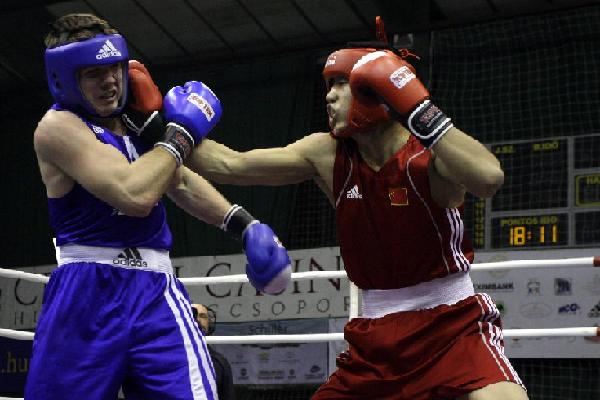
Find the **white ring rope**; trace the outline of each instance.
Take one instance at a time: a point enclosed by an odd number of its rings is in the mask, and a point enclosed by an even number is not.
[[[0,269],[0,277],[8,278],[21,279],[33,282],[48,283],[49,277],[39,274],[35,274],[21,271],[17,270],[7,269]]]
[[[507,261],[472,264],[470,269],[474,271],[503,270],[525,268],[529,269],[534,268],[589,267],[600,267],[600,257],[581,257],[579,258],[551,259],[545,260],[515,260]],[[210,277],[182,278],[178,279],[183,283],[192,286],[217,284],[232,283],[244,283],[249,281],[245,274],[235,274],[231,275]],[[335,278],[346,278],[346,272],[342,270],[338,271],[312,271],[292,273],[292,280],[330,279]],[[0,268],[0,277],[20,279],[36,282],[47,283],[49,279],[48,276],[9,269],[4,269]]]
[[[207,342],[213,344],[244,344],[267,343],[300,343],[334,341],[344,340],[343,333],[318,333],[314,334],[265,335],[231,336],[211,336],[206,338]],[[550,260],[520,260],[473,264],[471,270],[478,271],[501,270],[520,268],[548,268],[571,267],[600,267],[600,257],[582,257]],[[503,330],[504,337],[540,337],[544,336],[553,337],[579,337],[600,336],[600,327],[570,327],[568,328],[536,329],[507,329]],[[245,274],[237,274],[225,276],[192,278],[180,278],[181,282],[190,286],[230,283],[238,283],[249,282]],[[346,271],[313,271],[292,273],[291,279],[296,280],[347,278]],[[0,268],[0,277],[20,279],[36,282],[47,283],[49,279],[47,276],[20,271]],[[32,340],[35,333],[0,328],[0,336],[18,340]],[[358,317],[358,288],[350,282],[350,319]]]
[[[343,333],[317,333],[314,334],[263,335],[231,336],[211,336],[205,338],[208,344],[248,344],[271,343],[304,343],[334,341],[344,341]],[[529,329],[503,329],[503,338],[540,337],[593,337],[600,336],[600,327],[569,327],[567,328],[551,328]],[[0,329],[0,336],[18,340],[33,340],[34,333],[30,332],[5,329]]]

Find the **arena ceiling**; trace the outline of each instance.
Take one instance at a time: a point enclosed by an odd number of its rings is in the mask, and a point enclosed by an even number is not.
[[[195,62],[200,63],[233,62],[237,60],[285,53],[314,48],[330,48],[350,40],[367,40],[372,38],[375,15],[383,15],[389,34],[414,32],[468,24],[520,15],[546,12],[598,3],[598,0],[92,0],[70,1],[0,0],[0,91],[5,92],[21,87],[45,87],[43,68],[43,37],[48,29],[48,24],[58,16],[71,12],[91,12],[108,20],[122,32],[128,40],[132,56],[150,65],[166,65]]]

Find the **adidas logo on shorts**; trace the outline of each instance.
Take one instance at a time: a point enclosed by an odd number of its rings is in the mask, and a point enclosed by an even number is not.
[[[350,199],[362,199],[362,194],[360,194],[358,189],[358,185],[354,185],[351,189],[347,191],[347,198]]]
[[[134,247],[124,249],[121,253],[119,253],[117,257],[113,259],[113,264],[128,267],[142,267],[144,268],[148,266],[146,261],[143,260],[140,253],[138,249]]]
[[[97,56],[96,54],[96,59],[101,60],[110,57],[119,57],[121,56],[121,52],[113,45],[111,41],[107,39],[103,45],[98,51]]]

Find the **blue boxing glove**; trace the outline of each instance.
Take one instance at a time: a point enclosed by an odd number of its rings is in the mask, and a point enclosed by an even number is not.
[[[163,102],[164,119],[167,123],[167,128],[164,139],[155,145],[160,146],[171,152],[180,166],[185,159],[218,122],[222,114],[222,109],[219,100],[209,87],[198,81],[190,81],[181,86],[173,87],[165,96]]]
[[[242,238],[244,250],[247,258],[246,273],[250,282],[257,290],[269,294],[278,294],[286,288],[291,278],[291,263],[287,251],[269,226],[261,223],[240,206],[234,204],[224,218],[222,229]]]
[[[282,292],[287,286],[291,278],[291,264],[287,251],[269,226],[264,224],[256,223],[247,227],[244,234],[243,239],[244,247],[248,263],[246,266],[246,273],[249,280],[254,287],[262,292],[270,294],[276,294]]]

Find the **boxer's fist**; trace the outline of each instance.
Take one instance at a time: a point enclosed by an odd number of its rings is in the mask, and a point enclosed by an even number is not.
[[[291,278],[291,264],[287,251],[282,245],[269,226],[264,224],[254,223],[246,227],[242,238],[247,259],[246,273],[249,280],[254,287],[260,291],[269,294],[276,294],[282,292],[287,286]]]
[[[129,102],[130,107],[145,114],[149,114],[162,108],[162,95],[159,89],[154,82],[146,67],[141,63],[135,60],[130,60],[128,69],[129,87],[132,96]]]
[[[204,137],[211,131],[218,122],[222,113],[220,102],[212,90],[202,83],[197,81],[190,81],[181,86],[174,87],[165,95],[163,106],[165,120],[171,125],[176,125],[185,129],[192,137],[195,145],[199,144]]]
[[[349,81],[352,95],[360,99],[375,94],[382,99],[401,116],[405,117],[422,102],[430,96],[428,91],[416,76],[411,65],[391,52],[385,51],[377,51],[364,56],[354,67],[351,72]]]
[[[429,92],[415,75],[414,68],[400,57],[389,51],[376,51],[365,56],[355,64],[350,74],[349,82],[352,95],[364,102],[373,101],[373,97],[381,99],[400,116],[402,121],[416,138],[427,148],[432,146],[453,126],[449,118],[429,100]]]
[[[182,164],[185,159],[218,122],[222,113],[220,102],[214,93],[203,82],[191,81],[181,86],[174,87],[164,96],[163,104],[164,118],[167,122],[167,128],[164,140],[155,144],[170,152],[175,158],[178,165]]]
[[[152,79],[151,75],[143,64],[135,60],[130,60],[128,69],[129,85],[130,94],[128,103],[121,116],[127,128],[143,138],[149,143],[153,144],[162,139],[165,133],[166,126],[159,112],[162,106],[162,94]]]

